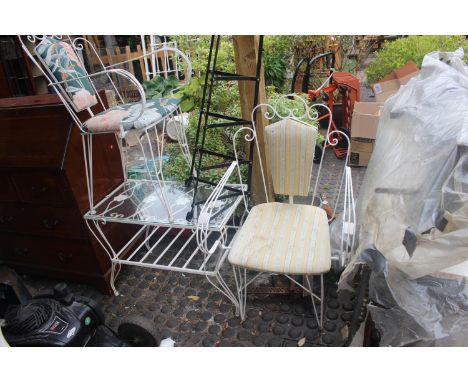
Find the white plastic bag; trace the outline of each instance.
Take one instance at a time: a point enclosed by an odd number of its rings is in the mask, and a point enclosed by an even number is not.
[[[365,262],[363,253],[380,253],[385,264],[372,273],[370,287],[371,298],[384,307],[370,306],[370,313],[382,335],[382,344],[395,346],[404,344],[433,343],[455,337],[466,329],[468,322],[468,288],[466,284],[468,257],[468,71],[463,59],[463,49],[452,52],[432,52],[424,58],[420,74],[413,78],[386,102],[382,111],[373,154],[364,179],[357,204],[358,244],[351,263],[344,272],[340,283],[343,288],[354,271],[356,264]],[[458,268],[458,274],[449,273]]]

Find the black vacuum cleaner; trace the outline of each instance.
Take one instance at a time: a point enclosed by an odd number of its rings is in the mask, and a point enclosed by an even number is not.
[[[130,317],[121,319],[116,333],[105,324],[105,318],[103,312],[95,301],[83,296],[75,296],[64,282],[57,284],[52,293],[32,296],[22,280],[12,269],[0,265],[0,321],[1,329],[6,340],[10,346],[154,346],[158,346],[160,340],[152,322],[142,317]]]

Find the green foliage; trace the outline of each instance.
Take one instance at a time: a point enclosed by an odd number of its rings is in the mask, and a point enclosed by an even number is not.
[[[194,75],[190,84],[184,87],[177,92],[175,96],[182,98],[181,106],[182,112],[189,112],[198,108],[201,103],[206,68],[209,52],[211,36],[180,35],[182,36],[174,36],[174,40],[178,42],[178,48],[189,54]],[[217,59],[217,69],[229,72],[235,72],[235,63],[231,37],[222,37],[220,43]],[[214,96],[212,101],[214,108],[218,107],[225,108],[222,92],[218,92],[218,97]],[[215,105],[218,100],[222,105]]]
[[[284,92],[286,89],[288,75],[294,71],[296,63],[302,58],[311,54],[310,51],[319,52],[323,51],[323,44],[325,40],[325,36],[300,36],[280,35],[264,36],[264,44],[263,61],[266,85],[273,85],[278,93]],[[181,36],[173,36],[173,40],[178,42],[178,47],[183,51],[189,53],[195,77],[204,78],[209,51],[211,36],[179,35]],[[235,65],[233,45],[231,36],[222,36],[217,59],[217,69],[228,72],[235,72]]]
[[[264,42],[264,62],[265,78],[268,85],[269,101],[281,103],[280,108],[292,107],[303,111],[304,104],[299,100],[280,99],[279,93],[283,93],[286,82],[287,72],[293,70],[291,56],[296,47],[306,46],[311,41],[321,41],[319,36],[266,36]],[[189,119],[189,125],[186,130],[187,140],[190,148],[194,148],[199,115],[198,110],[201,103],[203,84],[210,44],[210,36],[173,36],[181,50],[189,53],[194,73],[191,84],[181,89],[174,95],[182,98],[182,110],[190,112]],[[211,101],[211,111],[233,116],[241,117],[239,90],[237,83],[231,82],[219,82],[214,88]],[[214,151],[234,155],[233,144],[233,136],[239,127],[208,130],[205,139],[206,149]],[[167,178],[184,181],[189,173],[189,169],[176,143],[168,143],[166,148],[169,159],[164,165],[164,172]],[[235,72],[235,63],[231,37],[223,37],[220,44],[217,61],[217,68],[222,71]],[[212,181],[217,182],[225,172],[226,168],[209,170],[203,176]],[[242,151],[245,146],[244,135],[238,134],[236,144],[241,158],[246,156]],[[204,156],[202,166],[211,165],[222,162],[219,158]],[[247,166],[243,165],[241,169],[242,176],[245,182],[247,174]],[[232,182],[237,181],[237,174],[232,174]],[[319,135],[318,141],[323,140],[323,136]],[[215,118],[210,118],[209,122],[215,122]]]
[[[284,87],[286,80],[286,74],[287,64],[284,58],[276,54],[265,51],[263,58],[265,81],[265,85],[273,85],[279,92]]]
[[[166,78],[159,76],[147,81],[142,82],[147,98],[150,99],[161,98],[171,96],[176,97],[181,99],[181,103],[180,106],[183,112],[189,112],[193,110],[201,103],[203,87],[203,80],[195,76],[190,83],[176,90],[175,94],[171,93],[179,86],[179,81],[175,76],[171,75]]]
[[[187,178],[190,170],[187,164],[181,154],[177,143],[170,143],[166,145],[166,151],[169,156],[169,160],[164,165],[164,172],[167,178],[183,181]],[[206,149],[223,153],[230,155],[234,155],[233,144],[233,135],[236,130],[236,127],[224,129],[211,129],[207,131],[206,140]],[[197,113],[191,113],[189,120],[189,125],[186,131],[187,139],[190,147],[194,147],[197,129],[198,117]],[[214,182],[218,182],[225,172],[227,168],[221,168],[205,171],[202,177]],[[222,163],[222,159],[217,158],[206,155],[202,157],[202,166],[207,166]],[[242,136],[239,134],[236,141],[236,147],[240,150],[239,157],[244,159]],[[241,165],[241,172],[244,183],[247,178],[247,166]],[[238,183],[238,174],[234,173],[230,181]]]
[[[147,98],[150,99],[167,97],[176,88],[179,83],[179,81],[175,76],[171,75],[166,78],[162,77],[163,76],[158,76],[150,80],[144,81],[143,85],[145,92]]]
[[[191,84],[181,89],[176,95],[182,98],[181,109],[185,112],[190,112],[188,126],[186,132],[189,147],[193,148],[195,144],[197,127],[199,115],[198,110],[201,103],[204,79],[209,51],[211,36],[175,36],[174,38],[178,43],[181,50],[189,53],[194,73]],[[237,83],[225,82],[219,82],[214,88],[211,101],[211,110],[227,115],[240,116],[240,102],[239,91]],[[233,155],[233,134],[238,129],[234,127],[222,129],[208,129],[205,139],[205,147],[210,150]],[[185,180],[189,173],[189,169],[180,153],[177,144],[167,144],[167,151],[170,158],[165,164],[165,173],[168,177],[179,180]],[[235,72],[235,63],[233,46],[231,37],[222,37],[217,59],[217,70],[229,72]],[[227,168],[219,168],[204,173],[204,177],[215,182],[219,180]],[[202,166],[212,165],[220,162],[219,158],[204,156]],[[242,138],[239,134],[237,148],[243,149]],[[246,169],[242,167],[242,175],[246,176]],[[215,118],[210,118],[209,122],[215,122]],[[233,177],[238,176],[234,173]]]
[[[302,58],[310,55],[309,49],[314,49],[323,44],[323,36],[301,36],[279,35],[265,36],[264,41],[264,46],[263,61],[266,86],[273,85],[276,91],[280,93],[288,91],[290,83],[287,83],[288,75],[291,76],[298,61]]]
[[[206,68],[209,52],[211,36],[187,35],[179,35],[177,36],[173,36],[173,40],[178,42],[178,47],[183,51],[189,53],[192,66],[195,76],[203,78]],[[217,68],[222,71],[235,72],[235,67],[234,52],[232,44],[232,37],[224,36],[221,38],[217,60]]]
[[[314,52],[317,54],[323,52],[326,36],[316,35],[273,35],[269,36],[265,36],[264,43],[264,50],[267,51],[274,52],[284,58],[290,59],[293,66],[288,69],[293,70],[296,63],[301,59],[305,57],[312,57],[311,53]]]
[[[277,35],[270,35],[264,37],[264,50],[270,52],[275,52],[275,54],[284,58],[290,54],[293,43],[293,39],[299,36]]]
[[[355,75],[358,64],[357,60],[353,58],[354,59],[348,59],[345,61],[344,61],[340,70],[342,71],[349,72]]]
[[[286,82],[288,67],[288,58],[290,55],[290,36],[265,36],[264,39],[263,64],[264,68],[265,82],[267,86],[274,86],[276,91],[281,92],[284,88]]]
[[[203,91],[203,84],[204,80],[198,77],[193,77],[190,83],[178,90],[174,95],[182,100],[180,105],[182,112],[190,112],[198,107],[201,103]]]
[[[240,105],[239,92],[237,84],[229,83],[218,83],[214,90],[212,95],[211,110],[225,114],[235,116],[240,116]],[[233,144],[233,136],[239,127],[230,127],[232,128],[210,129],[206,132],[205,145],[208,150],[224,153],[230,155],[234,155]],[[189,169],[181,154],[177,144],[169,144],[166,146],[170,159],[165,163],[164,172],[168,178],[174,179],[182,181],[186,179],[189,173]],[[189,120],[189,126],[187,127],[186,134],[189,147],[193,148],[195,144],[198,120],[198,108],[200,103],[198,102],[195,109],[190,113]],[[204,173],[204,178],[217,183],[226,170],[226,168],[212,169]],[[203,156],[202,166],[214,165],[223,162],[218,158],[207,156]],[[242,150],[244,146],[241,134],[237,135],[236,147],[239,149],[241,158],[243,155]],[[246,180],[247,166],[242,166],[241,171],[244,181]],[[233,181],[237,181],[237,174],[233,174]],[[214,122],[217,120],[211,117],[209,122]]]
[[[298,94],[298,96],[302,98],[304,102],[299,99],[297,98],[290,99],[279,94],[272,92],[270,88],[268,99],[268,103],[275,107],[279,115],[284,116],[289,115],[292,110],[292,114],[299,117],[305,115],[305,104],[303,103],[309,104],[309,102],[306,94]],[[314,126],[319,127],[319,123],[315,120],[308,118],[301,118],[300,120]],[[320,144],[325,140],[324,136],[319,132],[317,139],[317,143]],[[270,122],[275,122],[279,120],[279,116],[275,116]]]
[[[187,179],[190,170],[183,156],[177,143],[167,143],[165,146],[165,152],[169,157],[168,161],[164,162],[163,166],[163,170],[166,180],[175,180],[183,182]]]
[[[369,66],[366,71],[367,79],[369,83],[374,83],[380,80],[393,70],[404,65],[410,60],[413,60],[420,68],[424,57],[427,53],[438,50],[443,51],[452,51],[461,46],[468,48],[468,43],[463,36],[451,35],[453,36],[441,35],[435,36],[429,35],[424,36],[410,36],[405,38],[401,38],[390,42],[386,42],[381,50],[377,52],[374,60]]]

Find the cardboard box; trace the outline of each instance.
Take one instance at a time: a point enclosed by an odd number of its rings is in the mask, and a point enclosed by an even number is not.
[[[352,138],[351,141],[351,152],[366,153],[372,153],[374,147],[375,139],[357,138]]]
[[[358,138],[352,138],[350,144],[351,142],[350,153],[350,157],[349,164],[352,166],[367,166],[371,157],[374,147],[375,139]]]
[[[381,80],[378,82],[384,82],[392,80],[396,80],[397,78],[397,77],[394,71],[392,71],[392,72],[388,74]]]
[[[394,70],[393,69],[393,73],[396,79],[400,79],[406,77],[415,73],[419,72],[419,69],[415,63],[411,60],[409,60],[405,65],[401,67]]]
[[[381,110],[383,107],[383,103],[375,102],[355,102],[353,112],[351,124],[351,138],[360,138],[375,139],[379,121],[380,117]]]
[[[373,151],[381,111],[383,107],[383,103],[373,102],[356,102],[354,106],[351,126],[350,157],[349,164],[352,166],[367,166]]]
[[[401,67],[394,70],[382,80],[378,82],[372,86],[375,96],[377,102],[385,102],[388,98],[394,94],[399,90],[400,86],[404,85],[413,77],[419,74],[419,70],[417,66],[411,59],[408,63]]]
[[[350,166],[367,166],[372,154],[381,113],[384,103],[389,97],[397,92],[401,86],[406,84],[410,79],[419,73],[419,69],[413,61],[409,61],[403,66],[394,70],[373,86],[376,102],[356,102],[354,106],[351,127],[350,154]]]
[[[405,85],[409,82],[409,80],[419,74],[419,70],[418,72],[415,72],[408,75],[400,78],[398,79],[400,86]]]
[[[350,158],[349,162],[350,166],[354,166],[358,167],[367,166],[370,160],[372,154],[371,153],[363,152],[351,152],[350,154]]]
[[[380,102],[378,103],[384,102],[399,90],[400,86],[399,79],[394,79],[396,80],[392,80],[383,82],[379,82],[373,85],[372,88],[374,92],[375,96],[376,102]]]

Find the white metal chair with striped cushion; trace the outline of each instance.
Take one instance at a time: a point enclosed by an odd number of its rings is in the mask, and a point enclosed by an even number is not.
[[[292,112],[283,117],[270,105],[262,105],[268,107],[267,117],[278,116],[280,120],[266,127],[265,131],[267,160],[272,173],[273,187],[275,194],[289,195],[289,203],[269,202],[253,206],[246,220],[233,241],[228,258],[234,269],[241,318],[245,318],[246,291],[249,284],[263,272],[284,275],[311,294],[313,306],[319,325],[322,325],[324,291],[323,282],[323,274],[328,272],[331,267],[330,235],[327,215],[324,209],[312,205],[294,204],[294,196],[308,196],[310,192],[315,148],[318,134],[318,128],[294,116]],[[313,293],[313,278],[317,274],[321,279],[320,297]],[[316,112],[311,117],[311,109],[305,105],[304,120],[317,119]],[[261,272],[247,281],[247,270]],[[346,191],[349,191],[351,178],[343,176]],[[328,130],[326,138],[329,144],[337,143],[329,137],[334,133]],[[315,304],[315,299],[320,300],[320,319]],[[294,275],[302,275],[306,285],[301,284]],[[355,215],[349,213],[348,203],[345,203],[348,218]],[[320,177],[321,164],[320,162],[316,183]],[[314,200],[317,189],[317,182],[312,196]],[[345,192],[347,201],[350,202],[349,192]]]

